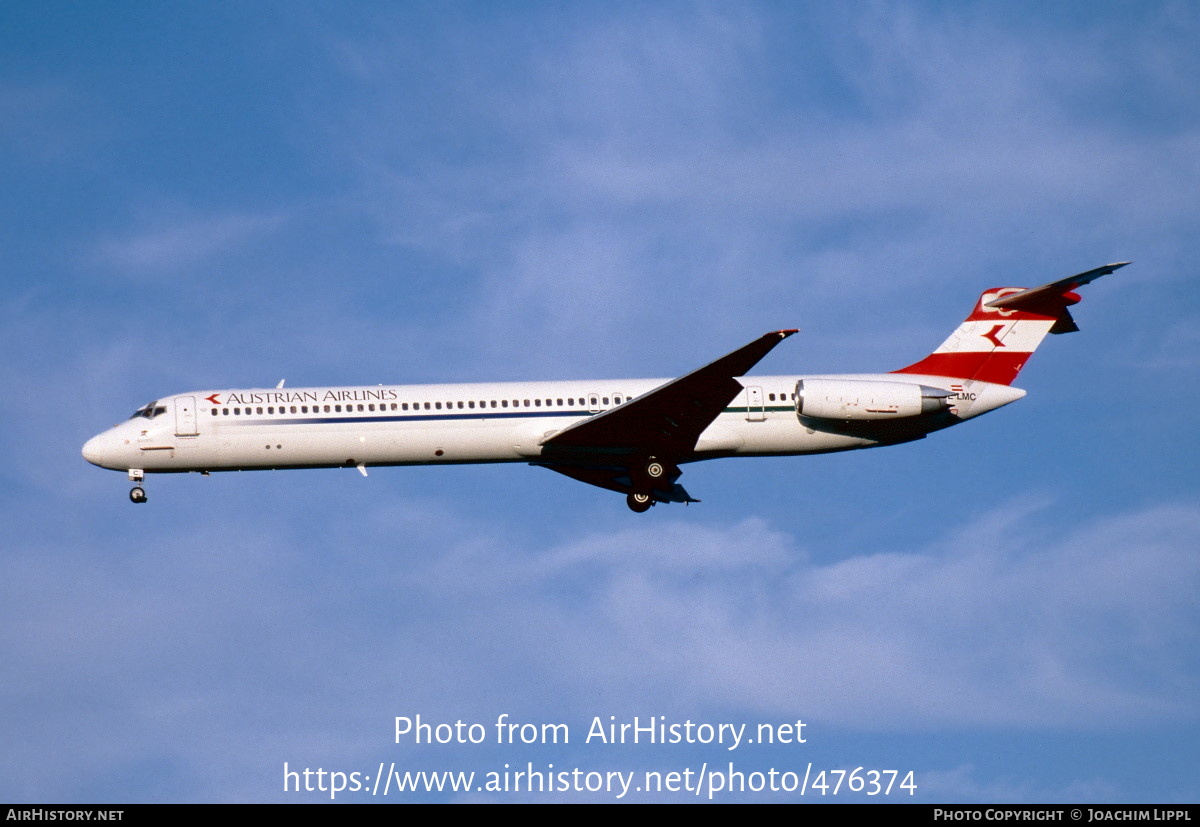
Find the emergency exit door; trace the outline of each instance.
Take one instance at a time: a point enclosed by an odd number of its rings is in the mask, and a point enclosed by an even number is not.
[[[746,388],[746,417],[747,421],[764,421],[765,417],[763,392],[761,386],[750,386]]]

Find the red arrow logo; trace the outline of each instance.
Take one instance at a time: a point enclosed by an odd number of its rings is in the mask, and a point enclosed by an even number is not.
[[[206,400],[211,402],[214,405],[221,405],[218,398],[218,394],[215,393],[205,398]]]
[[[1004,343],[996,335],[1005,328],[1005,324],[996,324],[990,331],[981,335],[985,338],[993,342],[996,347],[1005,347]]]

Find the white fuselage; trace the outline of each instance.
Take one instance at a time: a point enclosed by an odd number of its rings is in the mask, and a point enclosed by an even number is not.
[[[650,392],[669,380],[629,379],[623,380],[533,382],[197,391],[164,398],[87,442],[83,452],[88,462],[115,470],[171,472],[458,463],[538,462],[544,440],[569,426]],[[855,449],[879,444],[879,440],[805,426],[796,415],[796,380],[820,378],[896,382],[895,374],[844,376],[755,376],[739,379],[744,388],[702,434],[685,462],[717,457],[808,454]],[[955,421],[966,420],[1021,398],[1025,392],[1008,386],[942,377],[909,375],[902,379],[953,392]]]
[[[1073,290],[1126,265],[1117,262],[1035,288],[1003,287],[984,290],[965,319],[937,349],[917,362],[884,374],[794,376],[748,376],[774,347],[797,332],[794,328],[770,331],[678,378],[470,384],[297,388],[197,391],[159,399],[84,445],[83,457],[95,465],[129,472],[131,502],[145,503],[144,473],[355,466],[365,476],[368,466],[527,462],[601,488],[625,494],[628,507],[639,514],[659,503],[697,502],[678,481],[683,463],[720,457],[824,453],[908,442],[1023,398],[1025,392],[1010,385],[1045,336],[1078,330],[1068,309],[1080,300]]]

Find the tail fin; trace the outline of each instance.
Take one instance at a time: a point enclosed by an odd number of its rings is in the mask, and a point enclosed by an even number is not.
[[[1118,262],[1036,288],[994,288],[984,292],[967,318],[938,349],[920,361],[892,372],[958,378],[1010,386],[1047,333],[1060,334],[1079,330],[1067,308],[1081,299],[1073,290],[1130,263]]]

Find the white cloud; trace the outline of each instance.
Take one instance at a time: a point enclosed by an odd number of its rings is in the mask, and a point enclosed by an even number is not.
[[[881,728],[916,726],[1094,726],[1107,719],[1152,720],[1192,715],[1176,681],[1195,684],[1194,674],[1178,675],[1176,653],[1187,646],[1190,598],[1200,574],[1189,548],[1200,533],[1200,514],[1185,507],[1165,507],[1111,518],[1057,539],[1043,515],[1026,513],[1006,527],[1001,511],[925,549],[886,551],[829,564],[808,563],[792,539],[755,521],[719,529],[671,525],[637,529],[565,545],[523,562],[502,552],[503,576],[487,558],[497,551],[475,546],[469,555],[454,551],[438,563],[440,582],[455,582],[482,601],[503,600],[513,584],[522,584],[522,611],[555,664],[583,681],[597,669],[633,694],[662,693],[701,704],[753,703],[763,712],[786,714],[801,706],[842,725]],[[563,608],[551,596],[566,586],[587,596]],[[1134,670],[1112,668],[1114,651]]]
[[[326,523],[324,535],[287,538],[283,523],[225,515],[224,527],[185,529],[150,546],[103,551],[109,562],[81,564],[77,551],[21,541],[9,556],[3,649],[16,679],[6,693],[6,707],[35,710],[48,695],[75,708],[76,718],[31,714],[19,736],[45,748],[29,752],[9,788],[44,797],[42,784],[97,765],[118,768],[156,751],[175,756],[191,790],[239,789],[257,796],[243,778],[283,760],[374,760],[383,746],[371,733],[392,715],[412,711],[450,719],[490,720],[500,711],[567,721],[607,713],[693,715],[728,709],[749,720],[801,716],[825,729],[869,731],[1005,730],[1047,727],[1088,730],[1194,720],[1197,678],[1193,646],[1200,512],[1182,504],[1119,514],[1074,527],[1056,527],[1052,512],[1017,502],[955,529],[927,546],[832,558],[760,519],[716,527],[668,520],[540,547],[512,532],[417,502],[381,509],[376,519]],[[65,774],[60,743],[73,743]]]
[[[150,222],[152,226],[124,236],[107,238],[99,243],[96,254],[98,260],[137,280],[159,280],[245,245],[278,229],[287,220],[283,214],[231,213],[198,218],[189,218],[167,223],[157,220]]]

